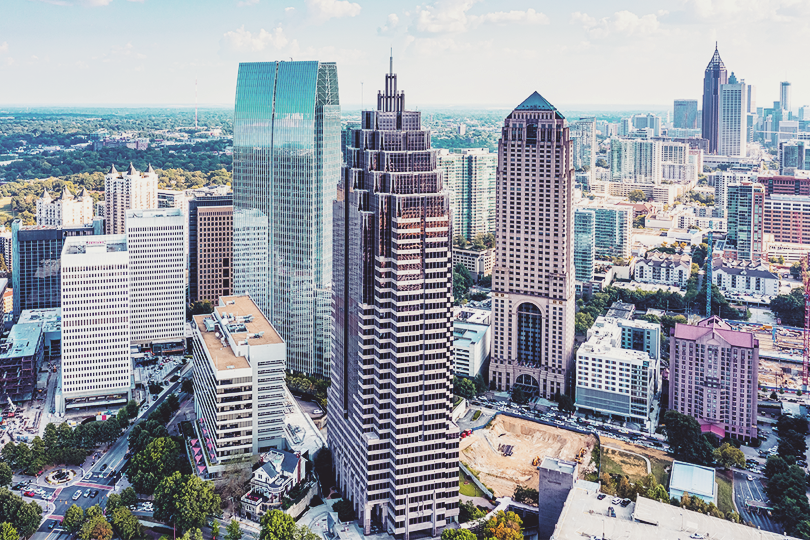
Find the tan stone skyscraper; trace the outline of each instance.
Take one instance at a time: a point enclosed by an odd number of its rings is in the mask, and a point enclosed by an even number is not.
[[[490,386],[499,390],[510,391],[519,385],[525,392],[547,398],[557,392],[566,393],[570,385],[568,379],[574,364],[573,350],[575,305],[573,252],[572,247],[573,229],[571,144],[564,117],[536,91],[506,118],[499,143],[496,188],[496,262],[493,272],[493,348],[490,366]]]

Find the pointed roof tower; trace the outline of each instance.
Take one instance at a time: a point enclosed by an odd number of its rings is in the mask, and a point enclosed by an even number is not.
[[[550,111],[554,112],[556,117],[562,119],[564,118],[559,111],[536,91],[535,91],[519,105],[514,109],[517,111]]]
[[[151,164],[151,162],[148,166],[148,168],[146,171],[147,174],[152,174],[155,172]]]
[[[73,194],[71,193],[69,189],[65,186],[62,191],[61,196],[60,194],[59,200],[64,201],[73,200],[74,198]]]
[[[713,55],[706,69],[708,70],[715,69],[725,69],[725,65],[720,57],[716,41],[716,47]]]
[[[51,202],[52,200],[52,198],[50,194],[47,189],[46,189],[43,194],[42,198],[41,199],[46,202]]]
[[[86,188],[87,187],[84,187],[81,192],[79,196],[79,198],[83,200],[88,197],[89,197],[89,194]]]
[[[134,166],[131,161],[130,164],[126,174],[129,175],[134,175],[138,172],[137,171],[134,167]]]
[[[107,174],[117,175],[118,173],[118,171],[116,169],[114,164],[112,164]]]

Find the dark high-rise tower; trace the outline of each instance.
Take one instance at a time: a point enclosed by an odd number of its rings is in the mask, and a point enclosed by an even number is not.
[[[719,105],[720,85],[728,83],[728,73],[716,47],[713,56],[705,71],[703,89],[702,130],[702,136],[709,141],[709,153],[715,154],[717,152],[719,137]]]
[[[360,129],[352,129],[333,213],[333,295],[334,323],[330,388],[328,398],[330,421],[328,436],[340,491],[354,506],[368,535],[373,520],[399,539],[418,533],[435,537],[446,524],[457,520],[459,499],[458,472],[459,428],[451,419],[452,397],[452,264],[449,196],[437,165],[437,152],[430,148],[430,131],[421,128],[420,112],[404,110],[404,93],[397,91],[397,76],[390,72],[385,79],[385,92],[378,94],[377,111],[363,111]]]

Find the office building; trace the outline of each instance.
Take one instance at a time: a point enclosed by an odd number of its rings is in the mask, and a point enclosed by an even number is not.
[[[595,217],[595,228],[594,243],[595,255],[600,256],[618,257],[629,258],[631,253],[631,232],[633,225],[633,207],[601,204],[587,207],[594,211]]]
[[[404,93],[397,90],[397,75],[391,72],[385,76],[385,91],[378,94],[376,111],[363,111],[361,129],[353,131],[334,206],[334,333],[331,382],[328,392],[329,421],[328,446],[332,449],[338,487],[344,498],[352,503],[365,534],[370,534],[372,520],[397,538],[426,534],[436,538],[447,524],[457,521],[459,500],[458,467],[458,426],[451,420],[453,335],[449,195],[437,163],[437,152],[430,147],[430,131],[421,128],[421,112],[405,110]],[[415,474],[410,464],[429,474]],[[394,172],[387,164],[399,163]]]
[[[185,216],[180,208],[147,210],[130,210],[125,213],[131,289],[130,296],[131,343],[141,345],[184,339],[185,309]]]
[[[46,189],[42,197],[36,201],[36,220],[38,226],[67,227],[92,224],[94,215],[94,201],[85,188],[78,197],[74,196],[67,187],[63,187],[61,195],[54,200]]]
[[[762,259],[766,253],[764,242],[764,224],[765,220],[764,211],[765,190],[762,184],[744,181],[741,184],[727,186],[727,207],[728,208],[726,246],[732,248],[730,255],[739,260],[755,260]]]
[[[608,318],[613,317],[621,330],[621,349],[641,351],[647,353],[653,361],[658,362],[661,357],[661,328],[659,324],[634,319],[626,316],[627,311],[622,312],[616,309],[619,302],[614,302],[607,314]],[[660,370],[656,370],[656,384],[653,391],[657,393],[660,389]],[[635,306],[631,304],[622,304],[623,307]],[[616,317],[617,311],[625,317]]]
[[[453,323],[453,349],[454,353],[453,362],[453,369],[454,375],[470,378],[474,378],[480,374],[482,375],[490,356],[491,334],[491,323],[483,324],[456,319]]]
[[[6,228],[2,228],[0,231],[0,254],[2,257],[8,271],[11,271],[13,267],[13,240],[12,231]]]
[[[595,117],[581,117],[570,123],[570,134],[572,142],[572,157],[573,167],[578,171],[585,170],[588,177],[588,185],[594,178],[595,170],[596,154],[598,150],[596,139]]]
[[[810,244],[810,195],[796,195],[774,194],[764,197],[764,233],[773,236],[772,242],[783,242],[797,244]]]
[[[798,170],[810,171],[810,140],[802,140],[794,139],[786,141],[780,141],[778,154],[779,164],[779,174],[789,176],[795,175]]]
[[[216,304],[216,299],[201,295],[198,287],[200,283],[199,270],[205,265],[216,264],[206,260],[201,260],[198,248],[199,240],[198,210],[207,207],[216,207],[218,212],[229,212],[233,215],[233,194],[224,190],[215,190],[201,189],[192,192],[187,204],[188,234],[188,251],[189,301],[193,302],[208,299]],[[226,248],[233,252],[233,235],[230,240],[221,236],[220,244],[224,242],[229,244]],[[227,266],[231,269],[231,279],[234,280],[233,255],[230,261],[221,261],[231,263]],[[228,226],[233,230],[233,219],[231,215]],[[214,248],[204,241],[203,245],[209,249]],[[212,231],[205,231],[211,233],[220,233],[225,231]],[[217,279],[214,277],[202,278],[208,280]],[[223,287],[223,294],[228,295]],[[225,256],[218,256],[217,259],[221,259]],[[262,250],[266,252],[266,244]],[[265,237],[267,232],[265,228]]]
[[[240,63],[237,81],[234,127],[233,161],[234,231],[251,227],[255,214],[236,210],[255,210],[265,215],[269,224],[267,257],[262,274],[268,283],[241,292],[249,294],[285,341],[287,350],[287,367],[294,371],[328,377],[330,353],[332,262],[331,212],[341,167],[341,126],[337,72],[334,62],[279,62]],[[248,254],[246,249],[234,245],[234,255]],[[239,272],[244,265],[236,260],[234,271]],[[243,282],[253,284],[256,280],[247,275]]]
[[[726,171],[718,170],[707,175],[710,185],[714,185],[715,189],[715,198],[714,203],[717,208],[727,209],[727,204],[728,186],[741,183],[742,181],[751,180],[753,174],[734,171]]]
[[[361,125],[359,121],[347,121],[342,124],[341,131],[341,148],[342,164],[346,164],[346,149],[350,146],[350,142],[351,132],[354,130],[359,129]]]
[[[618,320],[599,316],[593,326],[588,330],[587,339],[577,350],[576,389],[576,405],[578,409],[585,409],[608,415],[619,416],[642,425],[644,430],[650,432],[655,428],[655,401],[659,386],[660,361],[643,350],[643,338],[637,348],[624,348],[623,330]],[[628,334],[632,336],[633,326],[628,325]],[[637,328],[643,337],[645,328]],[[632,337],[626,343],[633,345]],[[622,323],[631,323],[622,319]]]
[[[188,215],[189,192],[184,191],[157,189],[157,208],[179,208],[184,211],[184,215]]]
[[[463,265],[470,273],[477,282],[484,276],[490,276],[495,262],[495,251],[492,247],[481,251],[470,249],[466,249],[455,247],[452,254],[453,268],[458,264]]]
[[[701,321],[696,325],[677,324],[671,332],[670,347],[670,375],[669,408],[696,418],[704,431],[713,433],[722,439],[727,436],[747,441],[757,439],[757,395],[759,356],[759,343],[752,333],[732,330],[728,324],[718,317],[713,316]]]
[[[267,267],[269,226],[267,216],[258,210],[252,209],[233,209],[233,251],[234,291],[236,295],[248,295],[258,298],[268,298],[268,271]]]
[[[596,216],[594,209],[582,208],[576,208],[574,215],[574,254],[575,280],[582,282],[590,282],[593,278],[594,272]]]
[[[61,259],[62,286],[61,290],[62,336],[61,386],[56,392],[56,409],[60,414],[71,408],[94,406],[121,406],[130,399],[132,374],[130,332],[130,266],[126,235],[108,235],[95,237],[73,237],[65,239]]]
[[[13,326],[4,342],[0,344],[0,392],[15,402],[32,400],[36,389],[38,372],[45,356],[43,325],[39,323],[18,323]]]
[[[698,104],[697,100],[683,99],[683,100],[674,100],[674,116],[673,127],[681,129],[694,129],[698,128],[697,121]]]
[[[558,392],[571,394],[570,374],[574,366],[573,343],[574,338],[575,282],[573,254],[574,218],[571,143],[563,114],[535,91],[505,119],[498,150],[499,156],[497,187],[496,246],[496,265],[493,271],[493,356],[490,366],[490,385],[500,391],[510,391],[519,386],[530,395],[548,398]],[[519,161],[524,167],[514,167]]]
[[[471,241],[476,235],[494,232],[495,182],[495,172],[497,156],[486,149],[465,149],[454,153],[439,149],[438,160],[443,173],[445,184],[450,192],[450,203],[453,219],[453,236],[460,235]]]
[[[727,84],[720,84],[718,103],[718,132],[717,153],[724,156],[741,157],[747,157],[747,86],[743,80],[737,81],[733,72]]]
[[[106,234],[126,234],[126,210],[153,209],[158,208],[158,198],[157,194],[158,178],[157,174],[151,166],[143,173],[137,171],[131,163],[126,173],[119,173],[113,164],[105,177],[105,200],[104,213]]]
[[[233,206],[205,206],[197,209],[197,224],[198,228],[197,239],[198,268],[196,272],[197,282],[196,286],[197,296],[195,301],[207,300],[215,304],[220,296],[230,296],[233,291]]]
[[[647,257],[638,259],[635,266],[634,281],[642,283],[647,283],[681,287],[685,287],[691,273],[691,256],[687,255],[650,253]]]
[[[791,83],[783,80],[780,84],[780,108],[788,114],[792,111],[791,110],[792,103],[791,102]],[[786,115],[784,118],[785,120],[789,119]]]
[[[13,254],[12,277],[14,320],[18,319],[23,310],[34,309],[55,308],[61,306],[61,265],[60,260],[65,239],[74,236],[87,236],[103,232],[91,226],[71,227],[62,228],[54,227],[23,226],[21,220],[15,220],[12,224],[12,250]]]
[[[719,138],[720,104],[719,104],[721,85],[728,84],[728,73],[716,47],[713,55],[705,71],[703,87],[702,126],[702,136],[709,141],[709,154],[718,154]]]
[[[193,316],[194,404],[197,419],[194,423],[196,447],[207,454],[207,458],[197,461],[194,472],[204,478],[220,478],[229,463],[245,461],[260,453],[275,449],[286,450],[284,416],[285,396],[285,343],[255,303],[248,296],[220,296],[218,305],[211,314]]]

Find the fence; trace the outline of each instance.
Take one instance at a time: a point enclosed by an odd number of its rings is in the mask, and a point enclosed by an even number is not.
[[[459,466],[461,469],[471,480],[489,499],[494,499],[494,494],[487,489],[475,475],[471,473],[463,463],[459,462]]]

